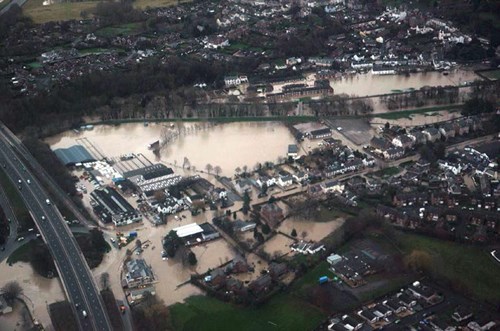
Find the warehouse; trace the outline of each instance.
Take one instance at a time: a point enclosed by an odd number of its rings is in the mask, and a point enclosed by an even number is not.
[[[79,163],[92,162],[96,161],[87,150],[84,146],[80,145],[74,145],[68,148],[61,148],[54,150],[54,152],[61,162],[66,166],[73,166]]]

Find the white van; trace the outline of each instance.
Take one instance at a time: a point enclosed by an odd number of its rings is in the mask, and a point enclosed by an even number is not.
[[[49,205],[51,204],[49,199],[46,199],[46,204]]]

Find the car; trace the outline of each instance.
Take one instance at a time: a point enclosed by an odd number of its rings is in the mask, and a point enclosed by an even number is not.
[[[34,235],[38,238],[42,236],[41,235],[40,233],[36,233],[36,235]]]
[[[121,314],[125,314],[126,310],[126,306],[122,304],[121,306],[120,304],[120,311],[123,313]]]
[[[88,316],[86,311],[84,309],[82,312],[83,317],[86,318]]]
[[[117,242],[116,241],[114,238],[110,238],[110,241],[113,243]]]
[[[31,184],[31,183],[30,179],[28,179],[26,180],[27,184]]]
[[[21,184],[22,182],[22,180],[20,179],[18,179],[18,183]]]
[[[49,199],[46,199],[46,204],[49,205],[51,204]]]
[[[16,240],[19,242],[24,240],[26,238],[22,237],[20,237]]]
[[[41,220],[44,221],[45,221],[46,217],[45,219],[45,216],[41,216]]]

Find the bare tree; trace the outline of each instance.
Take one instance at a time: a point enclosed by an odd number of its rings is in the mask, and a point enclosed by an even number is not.
[[[236,167],[235,170],[236,174],[242,173],[241,172],[241,168],[240,167]]]
[[[138,238],[135,242],[136,247],[139,249],[141,248],[142,244],[141,240],[139,239]]]
[[[256,171],[260,171],[262,168],[262,164],[259,162],[257,162],[254,167],[255,172]]]
[[[244,174],[246,174],[248,170],[248,166],[244,165],[242,168]]]
[[[190,162],[188,158],[186,157],[184,157],[182,168],[185,169],[183,168],[188,168],[189,170],[190,166]]]
[[[23,288],[21,287],[17,281],[10,281],[3,286],[1,290],[6,300],[11,302],[15,299],[19,297],[23,292]]]
[[[100,275],[100,284],[102,289],[105,290],[109,289],[110,285],[110,277],[109,273],[105,272]]]
[[[302,239],[306,239],[304,238],[308,235],[307,231],[302,231],[301,236]]]
[[[213,167],[209,162],[205,167],[206,170],[209,175],[212,171],[213,169]]]
[[[219,176],[221,174],[222,170],[220,166],[215,166],[214,169],[214,173],[217,175],[215,176]]]
[[[155,200],[159,202],[160,203],[164,202],[166,198],[166,195],[164,191],[162,190],[156,190],[153,195],[154,195]]]

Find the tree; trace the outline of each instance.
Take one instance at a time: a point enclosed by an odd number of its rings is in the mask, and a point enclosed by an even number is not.
[[[262,226],[262,233],[267,235],[268,234],[269,234],[271,230],[268,224],[264,223]]]
[[[166,195],[164,191],[162,190],[158,190],[154,191],[154,197],[157,202],[162,203],[165,201],[166,197]]]
[[[462,109],[462,115],[466,116],[477,115],[485,113],[492,113],[495,109],[494,104],[487,100],[481,99],[476,97],[465,102]]]
[[[190,162],[188,158],[186,157],[184,157],[182,168],[185,169],[183,168],[188,168],[189,170],[190,166]]]
[[[219,176],[222,171],[221,167],[219,166],[215,166],[214,168],[214,172],[216,176]]]
[[[188,261],[191,266],[193,266],[197,264],[197,259],[195,254],[191,251],[190,253],[189,251],[188,257]]]
[[[244,174],[247,174],[248,168],[248,166],[244,165],[242,168]]]
[[[241,168],[240,167],[236,167],[235,169],[235,173],[238,174],[242,173],[241,172]]]
[[[243,196],[243,203],[242,210],[243,214],[247,215],[249,210],[250,210],[250,198],[248,192],[245,191],[244,195]]]
[[[141,240],[139,239],[138,238],[135,242],[136,247],[139,249],[141,248],[142,244]]]
[[[307,231],[303,230],[305,231],[302,231],[301,236],[302,239],[306,239],[304,238],[308,235]]]
[[[10,302],[17,298],[23,293],[23,289],[19,284],[17,281],[11,281],[7,283],[2,287],[2,293],[3,293],[6,300]]]
[[[390,128],[390,123],[388,122],[386,122],[384,126],[385,130],[389,130]]]
[[[105,272],[100,275],[100,284],[102,289],[105,290],[109,289],[110,285],[110,277],[109,273]]]
[[[135,325],[135,329],[140,330],[171,330],[171,326],[169,322],[170,318],[170,313],[168,308],[163,301],[152,295],[148,292],[145,292],[141,303],[132,309],[133,319]]]
[[[291,236],[293,237],[297,237],[297,232],[295,228],[293,230],[292,228]]]
[[[266,182],[265,181],[262,185],[261,192],[262,195],[267,195],[268,186]]]
[[[205,167],[206,170],[209,175],[213,169],[213,167],[209,162]]]
[[[406,266],[410,269],[414,271],[430,271],[432,266],[432,257],[428,252],[420,250],[414,250],[404,258],[404,262]]]

